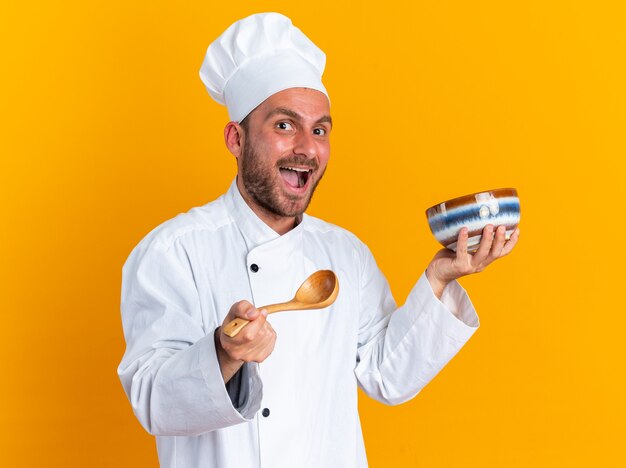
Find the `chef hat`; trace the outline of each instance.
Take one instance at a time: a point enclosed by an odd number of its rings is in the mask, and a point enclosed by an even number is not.
[[[241,122],[249,113],[270,96],[285,89],[296,87],[310,88],[328,94],[321,80],[326,60],[325,54],[297,28],[293,25],[290,19],[278,13],[263,13],[250,16],[235,22],[209,46],[200,70],[200,77],[212,98],[227,107],[231,121]]]

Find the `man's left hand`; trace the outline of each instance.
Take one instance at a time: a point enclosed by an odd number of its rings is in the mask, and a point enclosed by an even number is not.
[[[494,226],[490,224],[483,229],[482,239],[476,252],[472,254],[467,252],[468,236],[468,229],[464,227],[460,231],[458,236],[456,253],[446,248],[440,249],[427,267],[426,274],[436,296],[440,299],[444,288],[450,282],[460,277],[483,271],[487,266],[497,259],[503,257],[512,251],[519,238],[519,227],[515,230],[508,241],[505,240],[505,226],[499,226],[494,236]]]

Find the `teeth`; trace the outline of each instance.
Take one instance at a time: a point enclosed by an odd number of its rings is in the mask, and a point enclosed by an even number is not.
[[[289,167],[285,167],[282,169],[293,170],[291,171],[302,172],[308,172],[311,170],[309,169],[304,169]]]

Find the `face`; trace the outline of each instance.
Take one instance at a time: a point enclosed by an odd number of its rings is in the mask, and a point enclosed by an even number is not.
[[[332,125],[330,117],[328,99],[323,93],[305,88],[291,88],[272,95],[249,115],[243,128],[243,147],[237,159],[239,171],[238,182],[241,193],[254,210],[273,218],[289,218],[298,216],[305,211],[317,186],[323,175],[328,161],[330,152],[329,137]]]

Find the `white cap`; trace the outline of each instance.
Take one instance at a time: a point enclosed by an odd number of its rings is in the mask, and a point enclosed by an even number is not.
[[[310,88],[328,94],[321,80],[326,60],[325,54],[283,15],[276,13],[263,13],[250,16],[235,22],[209,46],[200,70],[200,77],[212,98],[227,107],[231,121],[241,122],[249,113],[270,96],[285,89],[296,87]]]

